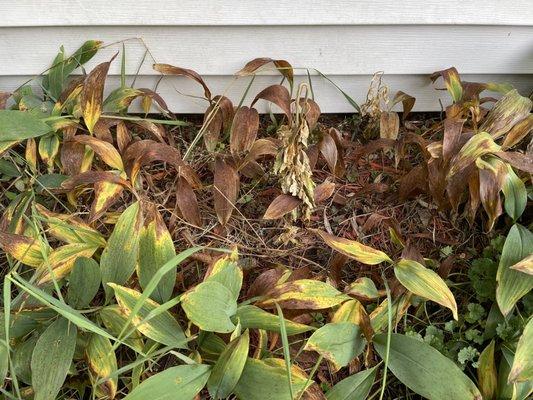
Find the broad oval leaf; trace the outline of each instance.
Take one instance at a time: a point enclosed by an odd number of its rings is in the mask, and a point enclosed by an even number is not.
[[[31,365],[32,354],[38,339],[37,335],[33,335],[28,338],[16,346],[13,351],[12,362],[13,360],[13,369],[18,379],[30,385],[32,380]],[[0,348],[2,345],[0,341]]]
[[[90,258],[84,257],[78,257],[75,261],[72,270],[70,274],[67,295],[67,303],[72,307],[76,309],[82,309],[88,306],[97,293],[100,286],[101,280],[100,268],[97,262]]]
[[[303,350],[313,351],[317,352],[332,363],[336,371],[345,366],[362,352],[365,344],[358,326],[351,322],[339,322],[335,323],[329,323],[323,326],[314,332],[308,340]]]
[[[232,319],[235,324],[238,321],[243,329],[260,329],[274,332],[281,333],[280,319],[279,316],[274,315],[260,308],[253,305],[243,305],[238,308],[236,313]],[[313,327],[291,321],[292,320],[285,319],[285,328],[288,336],[295,335],[315,329]]]
[[[366,399],[374,383],[377,371],[377,367],[373,367],[362,371],[348,377],[339,382],[325,394],[326,398],[329,400],[361,400]]]
[[[106,397],[112,399],[114,398],[117,390],[118,378],[116,374],[117,368],[117,359],[112,345],[109,339],[96,334],[93,334],[90,339],[86,349],[87,360],[93,381],[104,379],[103,383],[96,387],[96,392],[99,397]]]
[[[527,192],[524,183],[516,174],[511,166],[507,163],[507,173],[505,176],[502,188],[505,198],[504,207],[508,215],[515,221],[520,217],[526,208],[527,200]]]
[[[234,394],[241,400],[292,400],[290,394],[288,377],[284,360],[280,359],[271,359],[259,360],[248,357],[240,379],[234,390]],[[307,378],[305,374],[293,364],[291,372],[293,392],[296,396],[306,388]]]
[[[340,292],[328,283],[309,279],[302,279],[281,284],[274,287],[266,296],[266,298],[258,302],[258,305],[262,307],[274,307],[277,302],[282,308],[289,309],[309,309],[314,310],[330,308],[343,302],[350,299],[350,297]]]
[[[339,252],[364,264],[371,265],[375,265],[385,261],[388,262],[392,262],[389,256],[383,252],[362,244],[356,241],[334,236],[320,230],[314,230],[326,243],[330,247]]]
[[[0,110],[0,137],[2,142],[13,141],[21,141],[30,138],[38,137],[52,131],[50,126],[35,115],[31,113],[17,110]]]
[[[517,301],[533,289],[533,276],[509,268],[533,253],[533,233],[526,228],[516,223],[510,230],[504,244],[498,268],[497,277],[496,299],[501,311],[504,316],[508,315],[512,310]]]
[[[416,261],[407,259],[402,259],[396,264],[394,269],[395,275],[399,282],[407,289],[414,294],[442,305],[448,308],[452,311],[454,319],[458,319],[457,305],[454,297],[447,285],[437,273],[425,267]]]
[[[379,298],[379,293],[374,283],[369,277],[363,277],[359,278],[348,286],[345,290],[346,293],[356,297],[362,300],[371,300]]]
[[[38,339],[33,352],[31,361],[32,383],[35,393],[34,400],[55,400],[63,384],[69,370],[75,350],[77,331],[76,326],[65,319],[60,317],[47,328]],[[53,361],[53,367],[50,366]]]
[[[140,229],[142,221],[142,215],[139,203],[137,202],[127,208],[120,216],[101,256],[100,265],[102,272],[102,280],[106,294],[106,299],[109,300],[112,292],[110,288],[106,286],[106,283],[112,282],[120,285],[126,282],[135,270],[137,261]]]
[[[172,238],[162,218],[158,212],[154,210],[153,219],[141,229],[139,244],[139,257],[137,269],[139,283],[144,290],[156,272],[160,268],[176,254]],[[150,296],[153,300],[161,304],[169,300],[172,295],[176,279],[177,268],[175,267],[163,276],[155,289]]]
[[[47,260],[44,263],[38,270],[40,276],[38,282],[40,286],[50,281],[62,279],[70,273],[75,262],[78,257],[92,257],[97,248],[97,247],[92,244],[82,243],[75,243],[73,244],[68,244],[57,248],[50,253]]]
[[[249,344],[249,332],[247,329],[244,333],[229,343],[219,357],[211,372],[207,385],[210,395],[215,399],[222,399],[228,397],[235,387],[240,378],[248,356]]]
[[[237,309],[237,303],[231,291],[219,282],[213,281],[207,281],[201,283],[183,295],[181,305],[190,321],[203,330],[211,332],[228,333],[234,330],[235,326],[230,318],[234,315]]]
[[[531,353],[533,346],[533,318],[531,318],[524,329],[523,333],[518,342],[517,348],[510,373],[508,378],[509,382],[531,382],[533,379],[533,358],[531,357]]]
[[[457,366],[454,362],[429,345],[415,338],[399,334],[391,333],[388,366],[391,371],[399,380],[416,393],[430,400],[483,400],[478,388],[474,384]],[[385,359],[387,352],[387,334],[379,334],[374,337],[374,346],[381,357]]]
[[[201,364],[195,364],[191,365],[182,365],[169,368],[152,376],[144,381],[123,399],[125,400],[193,400],[207,382],[210,372],[210,366]]]
[[[242,286],[243,278],[243,273],[238,264],[238,254],[235,249],[231,254],[227,254],[214,261],[210,266],[206,274],[204,281],[214,281],[220,283],[228,289],[232,294],[236,302],[237,300]]]
[[[162,312],[155,312],[160,305],[150,299],[146,299],[137,313],[132,319],[132,323],[138,331],[147,337],[157,342],[178,348],[187,348],[185,336],[181,327],[169,311],[165,310]],[[111,283],[107,284],[114,289],[116,298],[121,309],[124,310],[127,317],[131,317],[130,315],[141,295],[142,294],[134,290]]]

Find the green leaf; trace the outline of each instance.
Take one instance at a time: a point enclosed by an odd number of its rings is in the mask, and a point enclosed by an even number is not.
[[[527,200],[527,193],[526,188],[523,182],[516,174],[511,166],[507,163],[507,173],[504,180],[502,188],[505,198],[504,207],[508,215],[515,221],[520,217],[526,208]]]
[[[240,378],[247,359],[249,347],[249,332],[247,329],[243,334],[229,343],[219,357],[211,372],[211,374],[207,383],[207,387],[211,396],[216,399],[222,399],[228,397],[235,387]]]
[[[160,305],[150,299],[146,299],[137,313],[132,319],[132,323],[138,331],[147,337],[157,342],[178,348],[187,348],[185,336],[181,327],[169,311],[164,311],[160,313],[152,318],[148,319],[150,313],[154,313]],[[132,289],[131,289],[111,283],[107,284],[114,289],[116,298],[119,305],[128,317],[131,312],[142,294]],[[143,322],[144,318],[147,321]]]
[[[114,336],[118,337],[127,323],[127,316],[123,312],[123,310],[116,304],[115,304],[102,308],[99,313],[100,318],[105,326]],[[128,337],[123,340],[125,344],[138,352],[142,352],[144,345],[140,331],[134,331]]]
[[[13,357],[13,365],[14,371],[18,379],[31,386],[31,362],[32,354],[36,344],[38,337],[35,335],[29,337],[14,348]]]
[[[243,305],[238,308],[236,314],[231,318],[234,323],[240,322],[242,329],[261,329],[280,333],[281,331],[279,317],[257,307],[252,305]],[[299,334],[314,329],[313,327],[298,323],[285,319],[285,325],[288,336]]]
[[[84,257],[78,257],[75,262],[70,274],[67,295],[67,301],[69,305],[76,309],[82,309],[88,307],[90,303],[97,293],[100,286],[101,278],[100,268],[97,262],[90,258]]]
[[[41,119],[31,113],[15,110],[0,110],[0,137],[3,142],[8,141],[21,141],[25,139],[37,137],[44,135],[53,129]]]
[[[347,365],[364,350],[365,343],[361,335],[359,327],[355,324],[351,322],[338,322],[336,323],[329,323],[323,326],[313,333],[305,345],[304,350],[315,351],[331,362],[337,371]]]
[[[207,281],[201,283],[183,295],[181,304],[190,321],[196,325],[201,329],[207,331],[223,333],[228,333],[234,330],[235,326],[230,318],[237,312],[237,303],[231,291],[220,283],[213,281]]]
[[[425,267],[416,261],[407,259],[402,259],[396,264],[394,269],[395,275],[399,282],[412,293],[442,305],[448,308],[452,311],[454,319],[458,319],[457,305],[454,297],[447,285],[437,273]]]
[[[32,385],[35,392],[34,400],[55,400],[62,386],[71,365],[75,349],[77,332],[76,326],[63,318],[57,318],[42,334],[37,341],[31,358]]]
[[[415,338],[399,334],[392,333],[390,344],[389,362],[388,366],[392,373],[404,384],[416,393],[430,400],[482,400],[481,394],[474,384],[457,366],[454,362],[429,345]],[[387,351],[387,334],[379,334],[374,337],[374,346],[381,357],[385,358]]]
[[[192,365],[182,365],[169,368],[152,376],[144,381],[123,399],[125,400],[193,400],[207,382],[210,372],[210,365],[194,364]]]
[[[326,398],[329,400],[361,400],[366,399],[374,383],[377,370],[376,366],[373,368],[367,369],[346,378],[339,382],[325,394]]]
[[[93,381],[100,379],[105,381],[97,387],[96,392],[99,397],[107,397],[113,399],[117,391],[118,379],[116,375],[117,367],[117,359],[111,343],[107,338],[94,334],[90,338],[86,351],[88,365],[91,372],[91,377]]]
[[[137,269],[140,286],[145,289],[157,270],[176,255],[172,238],[168,230],[159,213],[155,212],[154,218],[146,225],[142,229],[140,234],[139,249],[139,260]],[[163,303],[170,299],[175,285],[177,268],[174,267],[162,277],[157,286],[150,296],[155,301],[159,303]]]
[[[379,298],[379,293],[374,283],[369,277],[363,277],[359,278],[348,286],[345,291],[346,293],[356,297],[361,300],[371,300]]]
[[[533,289],[533,276],[525,274],[510,268],[533,252],[533,234],[528,229],[516,223],[510,230],[505,241],[501,256],[496,278],[497,283],[496,294],[496,299],[501,311],[504,316],[507,316],[512,310],[517,301]]]
[[[3,382],[7,374],[9,367],[9,350],[6,343],[5,339],[1,338],[0,339],[0,381],[2,381]]]
[[[106,300],[109,300],[112,293],[111,289],[105,284],[110,282],[122,285],[127,281],[134,271],[136,266],[138,253],[139,241],[139,234],[142,221],[142,215],[138,201],[127,208],[119,218],[101,256],[100,265],[102,272],[102,280],[106,294]]]
[[[533,381],[533,357],[530,355],[533,348],[533,318],[531,318],[524,329],[523,333],[518,342],[517,348],[509,377],[509,382],[522,382]]]
[[[234,392],[239,400],[293,400],[290,396],[288,379],[284,361],[281,359],[272,359],[259,360],[248,357],[241,377],[234,390]],[[292,386],[294,390],[295,397],[306,388],[307,376],[299,369],[293,365],[292,370]]]

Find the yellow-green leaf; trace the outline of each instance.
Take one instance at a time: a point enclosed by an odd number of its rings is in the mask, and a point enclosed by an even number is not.
[[[132,323],[135,328],[145,336],[157,342],[178,348],[187,348],[185,336],[181,327],[169,311],[165,310],[156,314],[156,310],[160,305],[150,299],[146,299],[139,311],[132,319]],[[112,283],[107,284],[114,289],[116,298],[119,305],[129,318],[132,311],[141,295],[138,291]]]
[[[5,147],[9,148],[14,143],[8,144],[11,142],[15,142],[30,138],[41,136],[52,131],[51,127],[35,115],[33,113],[15,110],[0,110],[0,137],[4,146],[0,146],[0,148]]]
[[[383,252],[355,241],[331,235],[323,231],[317,230],[315,232],[325,241],[328,246],[339,252],[364,264],[371,265],[375,265],[385,261],[388,262],[392,262],[388,255]]]
[[[206,274],[205,281],[215,281],[220,283],[230,290],[235,300],[238,299],[242,284],[243,278],[243,273],[238,264],[238,254],[236,249],[231,254],[225,255],[219,258],[211,265]]]
[[[280,333],[281,331],[279,316],[274,315],[253,305],[242,305],[237,310],[236,314],[231,318],[234,323],[240,322],[242,329],[260,329]],[[291,321],[292,320],[285,319],[285,327],[288,336],[302,333],[314,329],[313,327]]]
[[[104,140],[94,137],[86,135],[75,135],[72,140],[79,143],[89,146],[106,164],[112,168],[120,171],[124,171],[124,167],[121,155],[115,147],[110,143]]]
[[[205,331],[224,333],[228,333],[234,330],[235,326],[230,318],[237,312],[237,303],[233,295],[230,290],[217,281],[207,281],[201,283],[183,295],[181,303],[182,307],[190,321],[201,329]]]
[[[366,399],[374,383],[377,371],[377,367],[373,367],[354,374],[346,378],[339,382],[325,394],[327,400],[361,400]]]
[[[308,340],[303,350],[313,351],[317,352],[332,363],[336,371],[345,366],[362,352],[365,346],[365,342],[361,335],[361,332],[358,326],[351,322],[338,322],[334,323],[328,323],[314,332]]]
[[[358,279],[352,283],[345,289],[345,293],[349,294],[358,298],[362,300],[371,300],[379,298],[379,293],[374,283],[369,277],[363,277]]]
[[[47,166],[49,171],[53,170],[54,162],[59,152],[59,145],[60,147],[59,138],[55,134],[51,134],[40,138],[38,148],[41,159]]]
[[[90,133],[92,133],[95,125],[99,119],[102,112],[103,94],[104,85],[111,61],[107,62],[101,63],[90,72],[85,79],[81,95],[81,110],[83,114],[84,121]]]
[[[207,387],[211,396],[215,399],[223,399],[228,397],[235,387],[240,378],[248,356],[249,344],[249,332],[247,329],[244,333],[229,343],[221,354],[216,363],[212,369],[211,374],[207,383]]]
[[[290,395],[288,378],[284,360],[272,358],[261,360],[248,358],[240,379],[235,388],[234,392],[239,400],[293,400]],[[294,364],[291,369],[292,386],[295,397],[306,388],[307,376],[297,367]]]
[[[478,385],[484,400],[491,400],[495,398],[498,385],[498,374],[496,370],[496,364],[494,360],[494,340],[492,340],[488,346],[482,351],[478,362],[477,373]]]
[[[450,179],[452,176],[461,172],[476,161],[476,159],[484,155],[497,152],[501,149],[499,145],[495,143],[489,133],[485,132],[481,132],[472,136],[463,146],[459,152],[454,156],[450,162],[450,168],[447,174],[447,179]]]
[[[448,308],[452,311],[454,319],[458,319],[457,305],[454,297],[447,285],[437,273],[425,267],[416,261],[407,259],[402,259],[396,264],[394,269],[395,275],[399,282],[411,292],[416,295],[435,302]]]
[[[510,373],[508,378],[509,382],[531,382],[533,379],[533,360],[531,353],[533,346],[533,318],[530,318],[518,342],[517,348]]]
[[[289,309],[310,309],[314,310],[330,308],[343,302],[350,299],[350,297],[340,292],[328,283],[309,279],[302,279],[277,285],[267,294],[266,298],[258,302],[258,305],[262,307],[274,307],[277,302],[282,308]]]
[[[142,215],[139,203],[137,202],[127,208],[120,216],[108,241],[107,245],[102,253],[100,264],[102,272],[102,280],[106,294],[106,299],[109,299],[112,292],[110,288],[106,287],[106,283],[111,282],[121,285],[127,281],[134,271],[137,263],[140,230],[142,222]]]
[[[512,310],[517,301],[533,289],[533,276],[509,268],[533,253],[533,234],[526,228],[516,223],[510,230],[505,241],[498,268],[496,279],[497,283],[496,292],[496,299],[501,311],[504,316],[507,316]]]
[[[141,288],[145,289],[156,272],[168,261],[176,255],[172,238],[163,220],[158,212],[155,210],[152,218],[141,230],[139,244],[139,259],[137,268],[137,272]],[[169,300],[172,294],[176,280],[176,274],[177,268],[175,267],[163,276],[155,289],[150,296],[153,300],[159,303],[163,303]]]
[[[128,311],[121,309],[119,305],[114,304],[109,306],[102,308],[99,313],[100,318],[109,332],[116,337],[119,336],[127,322],[127,317]],[[138,352],[143,352],[143,337],[139,331],[135,330],[130,336],[124,339],[124,343]]]
[[[114,398],[117,390],[118,380],[116,373],[117,369],[117,359],[112,345],[109,339],[96,334],[92,334],[86,349],[87,362],[90,370],[93,383],[100,379],[105,381],[96,387],[96,394],[100,397],[105,397],[110,399]]]
[[[75,243],[62,246],[52,251],[45,262],[39,269],[40,277],[38,281],[40,285],[55,280],[61,279],[69,274],[75,262],[78,257],[86,257],[91,258],[97,249],[97,247],[91,244],[83,243]]]

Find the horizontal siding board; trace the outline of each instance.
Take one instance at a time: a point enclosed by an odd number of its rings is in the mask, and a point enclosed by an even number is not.
[[[174,26],[253,25],[367,25],[371,24],[396,25],[400,24],[503,25],[531,25],[533,21],[533,8],[530,0],[469,0],[411,0],[407,1],[389,0],[315,0],[281,1],[248,0],[244,1],[216,0],[203,1],[193,0],[160,0],[156,1],[140,0],[126,0],[113,2],[108,0],[80,0],[76,1],[54,0],[43,1],[27,0],[1,0],[0,5],[0,26],[94,26],[135,25],[139,26],[154,25]]]
[[[30,75],[40,73],[51,63],[60,45],[64,44],[70,54],[86,39],[92,38],[111,43],[131,38],[141,38],[157,61],[194,69],[202,75],[231,75],[251,59],[262,56],[286,59],[297,67],[316,68],[326,74],[343,75],[368,75],[381,70],[388,74],[427,74],[453,65],[463,74],[533,74],[533,27],[515,26],[510,27],[492,26],[316,26],[311,28],[303,26],[215,27],[129,27],[56,27],[34,28],[0,28],[0,46],[4,59],[0,66],[0,75]],[[134,73],[143,57],[145,48],[139,39],[127,41],[128,73]],[[100,62],[111,57],[122,46],[117,44],[106,48],[94,59]],[[151,67],[152,62],[148,56],[140,72],[144,75],[155,74]],[[111,69],[112,73],[119,73],[120,63],[117,58]],[[304,74],[306,69],[298,69],[298,73]]]
[[[435,90],[436,87],[442,87],[442,84],[432,85],[427,75],[389,75],[384,77],[383,82],[388,85],[392,97],[397,90],[402,90],[416,97],[414,111],[441,111],[441,104],[446,105],[451,103],[446,91]],[[200,86],[189,80],[179,77],[166,77],[159,85],[157,91],[165,99],[172,111],[179,113],[203,113],[206,108],[206,102],[191,96],[201,96],[203,92]],[[312,76],[312,83],[316,99],[324,113],[338,112],[354,112],[353,108],[333,86],[323,78],[316,76]],[[237,105],[245,90],[250,78],[241,78],[237,80],[230,76],[207,76],[206,81],[214,94],[225,94]],[[474,82],[508,82],[514,84],[522,94],[528,95],[533,92],[533,80],[531,75],[463,75],[464,80]],[[364,102],[371,78],[371,76],[359,75],[357,76],[331,76],[332,80],[359,103]],[[272,76],[259,76],[254,81],[244,104],[249,104],[255,95],[267,85],[279,83],[279,78]],[[12,91],[32,77],[24,76],[0,76],[0,91]],[[158,80],[157,76],[138,76],[135,87],[144,87],[154,89]],[[120,85],[120,76],[110,76],[106,83],[106,93]],[[259,101],[258,106],[262,112],[267,110],[265,102]],[[132,111],[139,111],[138,107],[134,104]],[[305,77],[298,77],[297,81],[305,81]],[[134,77],[128,77],[129,85]],[[38,82],[34,82],[35,87],[38,88]]]

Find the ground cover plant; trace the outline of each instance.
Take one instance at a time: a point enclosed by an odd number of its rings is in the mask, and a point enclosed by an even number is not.
[[[88,41],[71,56],[62,49],[42,76],[11,93],[0,92],[0,234],[2,287],[0,323],[0,399],[254,399],[429,399],[433,400],[528,399],[533,390],[533,366],[530,352],[533,333],[533,238],[530,207],[533,164],[531,99],[505,84],[464,82],[454,67],[434,73],[430,78],[450,93],[450,103],[440,115],[411,113],[416,99],[401,91],[391,96],[378,74],[371,83],[366,102],[360,106],[339,89],[357,113],[343,117],[322,115],[313,93],[313,79],[330,79],[318,73],[299,84],[288,61],[260,58],[248,62],[235,76],[252,82],[256,73],[270,68],[280,74],[280,83],[233,100],[213,93],[199,74],[186,68],[158,63],[153,66],[165,79],[190,78],[200,86],[207,104],[204,119],[172,113],[156,89],[129,87],[123,74],[120,86],[104,96],[104,86],[110,62],[125,64],[124,52],[86,72],[83,65],[98,55],[102,42]],[[261,102],[269,103],[270,114],[260,115],[256,107]],[[144,113],[128,113],[131,104],[139,104]]]

